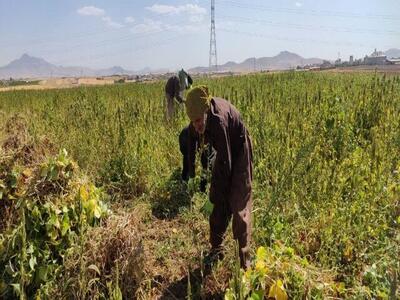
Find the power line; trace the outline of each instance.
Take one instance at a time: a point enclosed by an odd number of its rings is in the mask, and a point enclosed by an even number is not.
[[[383,34],[394,35],[400,35],[400,31],[387,30],[371,29],[352,28],[344,27],[317,26],[308,25],[302,24],[291,23],[281,22],[274,22],[265,20],[253,19],[235,16],[225,16],[223,15],[218,18],[234,21],[251,24],[264,24],[277,27],[282,28],[282,27],[295,29],[300,30],[322,30],[338,32],[349,33],[375,34],[381,35]]]
[[[59,32],[52,36],[47,36],[43,37],[42,35],[43,40],[39,39],[38,37],[34,37],[30,36],[30,39],[24,39],[23,41],[9,42],[4,42],[0,43],[1,48],[12,46],[25,45],[27,44],[32,45],[40,45],[45,44],[54,43],[54,38],[56,38],[60,37],[60,33]],[[120,31],[121,29],[112,28],[108,28],[108,29],[97,30],[93,30],[85,32],[81,32],[78,34],[72,37],[73,38],[78,38],[76,39],[84,38],[115,31]],[[62,40],[64,43],[66,39],[70,39],[72,35],[65,34],[67,35],[62,36]]]
[[[61,53],[70,53],[76,50],[82,51],[80,50],[85,47],[91,49],[95,49],[107,46],[107,45],[111,45],[115,46],[122,43],[128,42],[135,41],[142,38],[146,38],[162,33],[174,30],[169,27],[180,25],[185,22],[180,22],[170,24],[168,28],[159,29],[144,33],[140,34],[131,34],[125,35],[121,37],[111,39],[107,39],[99,41],[95,41],[94,43],[80,43],[73,45],[69,45],[67,48],[60,44],[60,49],[49,49],[40,51],[40,55],[44,55],[46,57]],[[53,63],[58,64],[62,64],[70,60],[63,59],[61,60],[57,60]]]
[[[323,17],[330,17],[353,18],[360,18],[375,19],[395,21],[400,21],[400,15],[374,14],[359,14],[346,12],[326,10],[305,9],[299,8],[276,7],[261,5],[245,3],[229,0],[221,0],[218,2],[226,7],[235,7],[243,9],[255,10],[260,11],[267,11],[277,13],[285,13],[305,15],[309,15]]]
[[[161,41],[137,48],[132,51],[133,50],[120,51],[122,50],[108,52],[101,55],[98,55],[93,58],[93,57],[88,58],[86,57],[81,56],[79,59],[86,62],[94,62],[102,59],[107,58],[118,56],[126,52],[132,53],[136,53],[153,48],[162,46],[170,44],[171,42],[175,42],[175,41],[180,39],[183,37],[191,35],[187,33],[179,35],[178,35],[171,38],[165,39]]]
[[[285,13],[300,14],[318,16],[332,17],[353,18],[360,18],[379,19],[392,20],[398,21],[400,20],[400,16],[393,15],[375,14],[359,14],[344,12],[333,11],[327,10],[301,9],[295,8],[280,8],[261,5],[251,5],[229,0],[222,0],[220,1],[229,5],[229,6],[233,6],[246,9],[261,10],[280,13]]]
[[[234,30],[223,28],[219,28],[219,31],[251,37],[266,38],[272,40],[278,40],[299,43],[314,43],[332,45],[338,46],[336,45],[347,46],[353,46],[366,48],[366,47],[370,48],[374,48],[376,46],[370,45],[360,44],[349,42],[336,42],[324,40],[311,39],[295,38],[291,38],[273,35],[262,34],[251,32],[249,32]],[[382,45],[382,47],[389,48],[393,47],[392,46]]]
[[[93,45],[97,45],[99,46],[104,45],[108,43],[113,43],[116,41],[118,42],[130,40],[133,38],[143,38],[158,34],[164,32],[169,31],[173,31],[173,28],[186,23],[186,21],[182,21],[170,24],[166,27],[139,34],[129,33],[130,34],[125,34],[116,38],[97,40],[93,42]],[[56,44],[63,43],[60,47],[62,47],[62,51],[68,51],[69,49],[80,48],[87,45],[91,45],[91,42],[79,42],[74,45],[69,43],[70,47],[64,48],[65,39],[60,42],[56,42]],[[43,44],[54,44],[54,41],[42,41],[37,44],[34,43],[29,43],[29,46],[32,47],[32,44],[35,46]],[[108,31],[104,31],[102,32],[95,32],[94,35],[103,33]],[[91,34],[89,33],[85,36],[90,36]],[[82,38],[86,35],[81,35]],[[7,48],[6,46],[1,48]]]

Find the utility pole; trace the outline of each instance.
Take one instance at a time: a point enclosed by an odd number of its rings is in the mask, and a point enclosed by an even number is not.
[[[209,62],[209,72],[210,74],[213,70],[218,71],[217,58],[216,38],[215,25],[215,0],[211,0],[211,20],[210,37],[210,41]]]

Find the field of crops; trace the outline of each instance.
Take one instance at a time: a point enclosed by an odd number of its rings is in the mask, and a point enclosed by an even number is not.
[[[208,196],[198,190],[198,176],[187,185],[180,182],[181,156],[177,137],[188,121],[182,107],[173,122],[167,124],[164,118],[164,82],[42,91],[13,91],[0,93],[0,253],[0,298],[45,299],[49,297],[89,299],[197,299],[201,297],[212,299],[261,299],[269,297],[279,299],[398,299],[400,290],[400,77],[372,74],[298,73],[290,72],[197,80],[210,86],[211,94],[228,99],[239,109],[251,135],[254,151],[253,266],[244,273],[238,269],[232,233],[228,231],[225,259],[207,273],[202,262],[208,248],[208,219],[203,206]]]

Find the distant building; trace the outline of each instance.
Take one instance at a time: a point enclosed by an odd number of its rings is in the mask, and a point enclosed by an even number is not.
[[[386,56],[383,54],[385,53],[381,51],[377,51],[377,50],[375,47],[373,54],[372,52],[371,56],[377,56],[375,57],[380,56]]]
[[[349,63],[351,66],[354,62],[354,58],[352,54],[349,59]]]
[[[391,64],[400,65],[400,58],[390,58],[392,59],[387,59],[387,61]]]
[[[386,56],[366,56],[364,59],[364,64],[369,65],[384,65],[388,63]]]
[[[364,64],[367,65],[384,65],[388,64],[388,62],[386,58],[386,55],[374,56],[370,56],[366,55],[364,59]]]
[[[329,61],[325,60],[323,60],[323,62],[320,66],[321,69],[326,69],[333,68],[333,66]]]
[[[361,58],[359,59],[355,59],[353,65],[356,66],[364,64],[363,63],[363,59]]]
[[[384,53],[375,49],[375,51],[369,56],[365,56],[364,60],[364,64],[369,65],[384,65],[389,63],[386,56]]]

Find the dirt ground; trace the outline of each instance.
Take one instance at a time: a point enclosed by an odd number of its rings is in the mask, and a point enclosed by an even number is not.
[[[39,84],[31,85],[25,85],[6,87],[0,88],[0,92],[2,91],[19,90],[42,90],[49,89],[66,88],[70,88],[80,86],[108,85],[114,84],[114,78],[104,78],[86,77],[83,78],[63,78],[45,79],[40,81]]]

